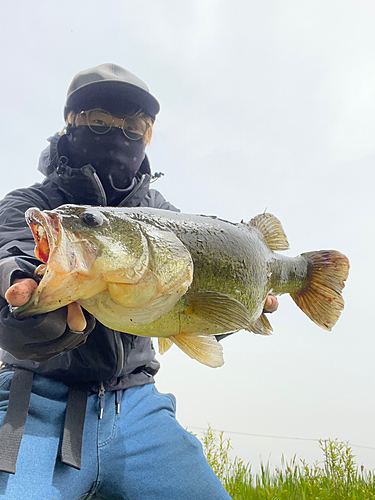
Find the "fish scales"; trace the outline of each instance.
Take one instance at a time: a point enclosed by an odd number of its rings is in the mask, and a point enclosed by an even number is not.
[[[252,281],[264,286],[267,280],[267,273],[268,269],[260,265],[261,259],[269,257],[271,253],[267,247],[259,241],[259,235],[256,229],[249,227],[246,232],[238,230],[238,225],[214,217],[189,215],[177,213],[168,213],[168,217],[155,217],[155,213],[150,213],[147,218],[143,213],[141,219],[136,212],[130,216],[135,220],[140,220],[155,225],[161,229],[167,228],[173,231],[176,235],[189,250],[193,259],[195,272],[193,281],[190,288],[191,291],[198,291],[206,288],[217,291],[225,289],[228,294],[237,296],[240,289],[243,296],[244,305],[249,305],[250,295],[247,293]]]
[[[163,353],[174,343],[190,356],[208,366],[217,367],[223,364],[222,347],[215,336],[244,329],[268,336],[273,331],[263,311],[263,306],[269,292],[275,295],[289,293],[298,306],[320,327],[329,330],[334,326],[343,307],[341,292],[348,274],[349,264],[347,258],[338,251],[307,252],[296,257],[284,256],[276,252],[290,247],[278,218],[266,213],[256,216],[249,222],[233,223],[211,216],[184,214],[149,208],[112,208],[65,205],[52,211],[28,210],[25,215],[36,242],[36,256],[46,263],[37,269],[41,280],[34,294],[26,305],[16,309],[13,313],[20,318],[47,312],[76,301],[105,325],[114,329],[132,334],[159,338],[159,350]]]

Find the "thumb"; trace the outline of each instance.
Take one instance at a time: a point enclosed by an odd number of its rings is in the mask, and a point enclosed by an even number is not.
[[[83,332],[87,325],[87,323],[81,307],[77,302],[73,302],[67,306],[67,322],[69,329],[75,332]]]
[[[264,312],[267,313],[271,313],[276,311],[278,307],[278,303],[277,298],[271,295],[268,295],[268,296],[264,305]]]
[[[13,285],[7,290],[4,297],[10,305],[15,307],[19,307],[27,303],[38,285],[33,279],[29,278],[15,280]]]

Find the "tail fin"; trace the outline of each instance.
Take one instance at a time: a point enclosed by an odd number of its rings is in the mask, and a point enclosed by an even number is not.
[[[344,307],[344,303],[341,293],[345,285],[344,281],[348,278],[349,262],[346,256],[336,251],[316,251],[301,254],[306,258],[312,262],[312,267],[311,278],[306,288],[300,292],[290,294],[297,305],[310,319],[323,329],[330,331],[337,321]]]

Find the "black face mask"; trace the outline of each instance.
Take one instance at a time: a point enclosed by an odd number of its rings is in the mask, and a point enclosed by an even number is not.
[[[93,165],[106,193],[109,204],[114,204],[122,199],[132,188],[135,181],[135,175],[138,171],[145,157],[145,145],[142,140],[132,141],[125,137],[121,129],[114,128],[105,134],[100,135],[93,132],[87,126],[69,127],[60,148],[59,154],[67,157],[69,166],[76,168],[80,168],[86,165]]]

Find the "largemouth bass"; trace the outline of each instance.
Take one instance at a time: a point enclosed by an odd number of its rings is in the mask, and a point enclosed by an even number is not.
[[[52,211],[42,211],[33,207],[25,213],[36,243],[35,255],[44,263],[35,271],[40,280],[35,292],[27,304],[14,310],[16,317],[23,318],[51,311],[76,301],[103,324],[112,329],[140,336],[159,337],[159,350],[162,354],[174,343],[191,357],[208,366],[217,367],[223,364],[222,347],[215,336],[243,329],[268,336],[273,330],[262,310],[268,294],[278,295],[288,293],[307,316],[323,329],[330,330],[338,319],[343,308],[342,292],[349,268],[348,258],[336,251],[322,251],[308,252],[295,257],[284,256],[274,252],[288,249],[289,245],[281,224],[275,216],[265,213],[257,216],[249,222],[233,223],[209,216],[191,215],[149,208],[119,208],[64,205]]]

